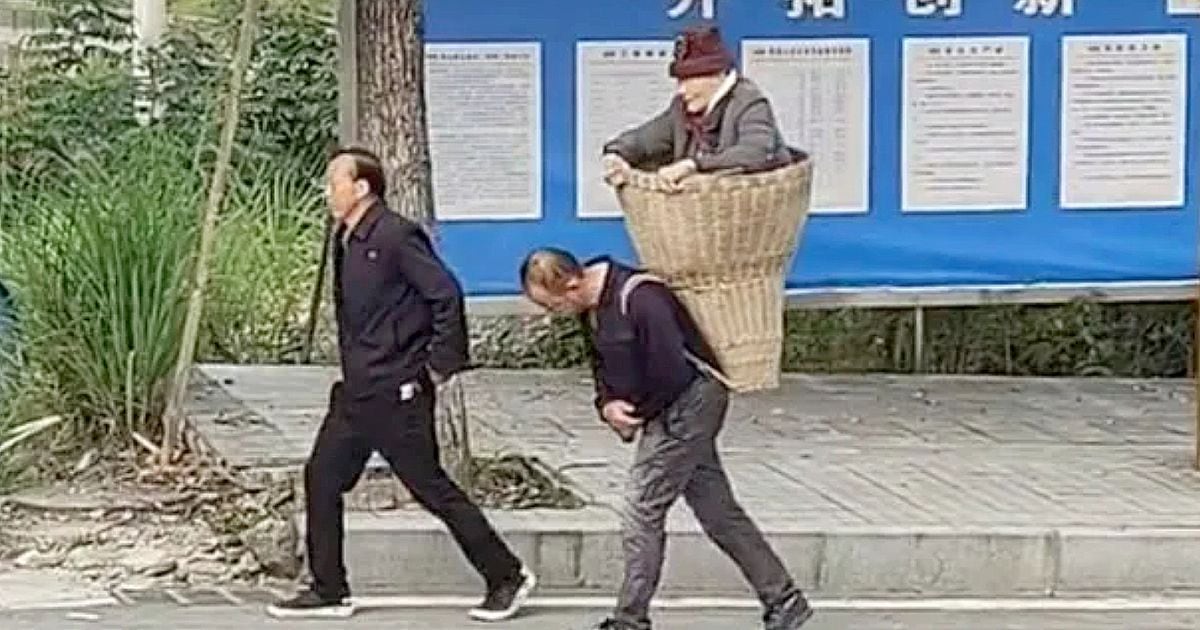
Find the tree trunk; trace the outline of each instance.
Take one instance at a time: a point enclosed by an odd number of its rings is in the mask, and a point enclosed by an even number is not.
[[[424,80],[423,0],[357,0],[354,18],[357,26],[355,47],[357,75],[356,135],[358,142],[376,152],[382,161],[389,185],[386,200],[391,209],[422,224],[434,236],[432,169],[428,140]],[[437,426],[443,462],[448,472],[464,487],[470,484],[470,454],[467,416],[461,380],[454,377],[438,394]]]
[[[390,186],[386,200],[392,209],[431,228],[433,223],[433,201],[431,167],[425,111],[422,0],[357,0],[358,45],[358,135],[361,141],[377,152],[383,162]]]

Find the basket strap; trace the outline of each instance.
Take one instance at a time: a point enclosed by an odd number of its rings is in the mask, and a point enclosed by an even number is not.
[[[668,285],[663,279],[653,274],[645,272],[631,274],[622,287],[619,296],[619,302],[620,312],[623,317],[628,315],[628,300],[633,290],[645,282],[651,282]],[[685,358],[699,370],[703,372],[729,389],[734,389],[732,382],[716,368],[685,348],[683,349]]]
[[[632,273],[621,288],[619,305],[621,314],[623,317],[628,315],[628,302],[631,292],[645,282],[652,282],[665,285],[667,284],[663,279],[654,274],[645,272]]]

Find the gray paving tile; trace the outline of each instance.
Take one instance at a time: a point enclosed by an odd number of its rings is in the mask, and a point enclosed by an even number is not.
[[[721,441],[730,476],[748,510],[764,521],[822,526],[971,525],[1151,527],[1191,526],[1200,521],[1200,477],[1190,469],[1192,441],[1191,383],[1179,381],[1155,381],[954,377],[786,375],[779,390],[735,398]],[[553,466],[565,466],[570,481],[599,503],[618,505],[632,451],[599,422],[591,403],[593,391],[585,373],[560,371],[479,371],[467,375],[467,395],[476,452],[519,451],[536,455]],[[207,441],[232,463],[249,467],[290,463],[298,468],[308,454],[336,369],[321,367],[203,366],[192,388],[191,418]]]

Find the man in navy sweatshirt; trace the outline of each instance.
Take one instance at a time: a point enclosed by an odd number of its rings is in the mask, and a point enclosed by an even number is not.
[[[614,615],[595,626],[596,630],[650,630],[649,607],[660,581],[665,541],[665,520],[672,505],[682,495],[712,541],[736,563],[763,603],[765,630],[796,630],[813,615],[811,607],[776,554],[735,498],[718,453],[716,441],[725,419],[729,398],[714,353],[685,308],[670,289],[658,279],[602,256],[582,264],[568,252],[548,248],[534,251],[523,262],[520,273],[523,290],[530,300],[553,313],[579,316],[590,334],[599,415],[628,442],[641,433],[626,495],[623,523],[625,574]]]

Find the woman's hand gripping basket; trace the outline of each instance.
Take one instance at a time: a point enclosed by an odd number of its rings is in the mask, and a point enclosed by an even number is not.
[[[765,172],[698,174],[683,181],[681,191],[670,191],[654,173],[634,170],[617,192],[641,265],[670,283],[707,337],[735,391],[744,392],[778,388],[782,354],[785,275],[791,265],[811,204],[812,162],[806,154],[793,150],[790,162]]]

